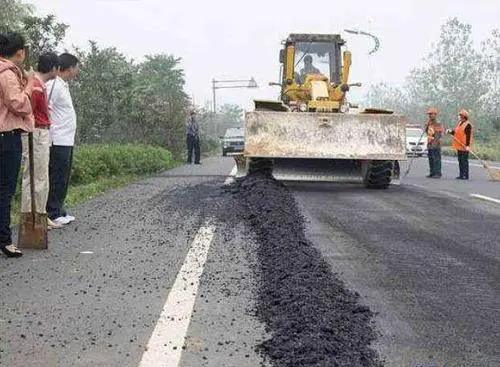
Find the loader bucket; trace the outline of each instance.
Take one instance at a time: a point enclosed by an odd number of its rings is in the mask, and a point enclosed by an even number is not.
[[[273,161],[273,176],[279,180],[321,181],[342,182],[360,182],[366,178],[366,173],[373,162],[389,162],[405,159],[405,125],[403,116],[391,114],[349,114],[337,113],[254,111],[245,114],[245,158],[250,159],[267,158]]]

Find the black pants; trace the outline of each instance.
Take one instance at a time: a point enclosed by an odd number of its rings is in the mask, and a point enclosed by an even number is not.
[[[67,215],[64,206],[69,184],[73,155],[73,146],[62,146],[52,145],[50,150],[49,173],[49,193],[47,205],[47,213],[49,218],[53,220],[59,217],[63,217]]]
[[[458,155],[459,169],[460,172],[459,177],[467,179],[469,179],[469,160],[468,162],[469,156],[469,152],[465,151],[458,151],[457,154]]]
[[[431,176],[441,176],[442,174],[441,152],[441,148],[437,147],[439,148],[429,148],[428,150],[428,154],[430,173]]]
[[[15,191],[21,164],[22,151],[21,134],[19,130],[12,132],[0,132],[0,245],[8,245],[12,244],[12,233],[10,228],[11,204]]]
[[[187,149],[188,151],[187,162],[190,163],[192,162],[193,149],[194,151],[194,155],[195,163],[200,163],[200,144],[199,137],[198,137],[191,135],[187,135]]]

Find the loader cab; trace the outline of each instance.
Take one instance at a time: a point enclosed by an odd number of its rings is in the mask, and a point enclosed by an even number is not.
[[[306,75],[313,71],[317,71],[328,78],[332,84],[337,85],[341,83],[342,73],[342,59],[341,46],[346,43],[337,35],[304,34],[291,34],[284,43],[284,47],[280,52],[280,62],[283,66],[282,83],[283,87],[294,83],[302,84]],[[308,63],[309,59],[313,63]]]

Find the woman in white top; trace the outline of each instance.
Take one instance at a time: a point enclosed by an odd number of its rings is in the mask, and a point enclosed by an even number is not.
[[[47,90],[51,91],[51,96],[49,106],[51,117],[50,135],[52,143],[50,154],[49,172],[50,182],[50,190],[47,205],[47,213],[49,218],[57,224],[64,225],[71,223],[75,218],[67,214],[64,208],[64,203],[69,185],[76,129],[76,115],[69,89],[68,82],[76,77],[79,72],[79,60],[73,55],[66,53],[60,55],[60,70],[57,78],[47,83]]]

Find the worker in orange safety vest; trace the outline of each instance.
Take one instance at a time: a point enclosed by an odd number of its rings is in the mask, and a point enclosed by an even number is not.
[[[458,112],[459,121],[455,129],[446,131],[453,135],[452,147],[457,151],[460,175],[455,179],[464,180],[469,180],[469,155],[470,147],[473,141],[473,128],[471,123],[469,120],[469,114],[467,110],[463,109]]]
[[[427,140],[428,156],[430,172],[427,178],[441,178],[442,174],[441,169],[441,144],[443,136],[445,131],[443,123],[437,121],[438,109],[436,108],[429,108],[427,112],[429,118],[425,128],[427,135]]]

